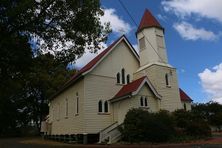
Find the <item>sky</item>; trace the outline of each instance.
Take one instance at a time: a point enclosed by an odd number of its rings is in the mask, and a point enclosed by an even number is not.
[[[131,15],[133,20],[129,16],[118,0],[101,0],[101,5],[105,14],[101,18],[102,23],[109,21],[113,32],[109,36],[107,43],[103,43],[104,49],[124,33],[133,46],[138,49],[135,33],[138,25],[145,9],[149,9],[159,22],[165,29],[165,39],[169,63],[174,67],[177,68],[178,79],[180,88],[181,88],[193,99],[195,103],[204,103],[210,101],[216,101],[222,104],[222,0],[146,0],[121,0]],[[82,67],[98,54],[91,54],[87,51],[82,57],[76,61],[76,67]],[[136,24],[132,21],[136,21]]]

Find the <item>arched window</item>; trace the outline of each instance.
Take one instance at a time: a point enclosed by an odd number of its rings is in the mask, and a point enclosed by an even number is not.
[[[102,102],[101,99],[98,103],[98,112],[102,112]]]
[[[145,105],[143,103],[143,97],[141,97],[140,100],[140,106],[141,106]]]
[[[117,78],[117,82],[119,85],[120,81],[120,73],[118,72],[116,76]]]
[[[148,106],[147,102],[147,98],[146,96],[144,102],[145,106]]]
[[[128,73],[127,78],[127,84],[131,83],[130,82],[130,75]]]
[[[104,112],[107,113],[108,111],[108,101],[105,101],[104,104]]]
[[[169,85],[169,79],[168,74],[165,74],[165,82],[168,87]]]
[[[125,69],[123,67],[122,72],[122,84],[125,84]]]

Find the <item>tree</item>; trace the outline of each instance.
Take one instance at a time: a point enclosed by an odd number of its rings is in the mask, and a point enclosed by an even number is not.
[[[57,60],[53,55],[49,54],[44,54],[46,55],[41,55],[33,59],[33,65],[30,70],[30,71],[26,76],[26,84],[24,88],[23,95],[21,99],[19,108],[21,109],[21,114],[25,114],[27,116],[24,118],[28,119],[25,123],[23,118],[23,125],[26,126],[30,121],[34,121],[35,125],[39,128],[40,128],[40,124],[41,122],[48,113],[48,99],[58,91],[61,87],[75,72],[75,70],[68,70],[66,65]]]
[[[196,114],[197,115],[202,116],[202,118],[204,118],[208,123],[209,124],[213,126],[216,126],[220,131],[220,128],[222,124],[222,105],[218,104],[220,103],[214,102],[209,102],[205,104],[196,104],[192,106],[192,112]]]
[[[42,89],[54,88],[57,84],[58,79],[56,78],[55,83],[48,83],[48,76],[42,76],[40,72],[43,65],[40,66],[37,61],[41,60],[37,57],[44,53],[49,52],[54,55],[58,65],[62,64],[62,68],[83,54],[85,49],[90,50],[94,52],[100,49],[99,42],[106,41],[109,31],[109,24],[102,25],[99,20],[100,15],[103,15],[99,0],[35,0],[31,1],[23,0],[0,0],[0,82],[0,118],[2,119],[0,125],[1,126],[0,135],[4,135],[9,130],[16,131],[12,129],[15,128],[30,121],[28,117],[33,109],[28,109],[23,106],[26,102],[26,106],[31,107],[28,103],[33,104],[41,100],[45,100],[48,96],[50,91],[54,92],[54,89],[50,89],[46,92]],[[39,112],[45,112],[43,108],[39,110],[38,106],[35,106],[36,113]],[[43,113],[38,113],[38,115],[33,115],[32,119],[37,116]],[[46,82],[47,84],[44,83],[40,84],[42,82]],[[46,57],[50,59],[48,55]],[[27,119],[22,118],[27,117]]]
[[[75,57],[81,56],[86,48],[95,51],[100,49],[99,43],[105,41],[107,38],[107,34],[110,32],[108,24],[102,25],[99,18],[104,13],[100,7],[100,0],[35,0],[31,1],[23,0],[12,0],[8,1],[4,0],[1,0],[0,7],[0,32],[4,31],[11,36],[18,38],[26,37],[26,43],[32,44],[34,49],[39,49],[40,47],[42,51],[49,50],[53,52],[58,56],[65,62],[71,62],[77,58]],[[57,51],[55,50],[59,47],[64,50]]]

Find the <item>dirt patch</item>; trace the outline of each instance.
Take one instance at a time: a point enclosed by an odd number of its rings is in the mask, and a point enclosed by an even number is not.
[[[28,139],[23,139],[19,140],[19,143],[23,144],[27,144],[40,145],[44,145],[59,146],[69,146],[69,144],[59,142],[47,140],[45,140],[41,138],[26,138]]]

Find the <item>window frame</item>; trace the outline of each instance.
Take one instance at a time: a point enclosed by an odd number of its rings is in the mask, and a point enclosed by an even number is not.
[[[68,99],[66,97],[65,102],[65,118],[68,118]]]
[[[121,82],[120,78],[120,74],[119,71],[116,75],[116,80],[117,84],[120,84]]]
[[[125,70],[126,69],[122,68],[121,73],[122,80],[122,84],[125,84]]]
[[[127,77],[127,84],[131,83],[130,82],[130,75],[128,73],[126,79]]]
[[[98,113],[103,113],[103,105],[102,100],[99,100],[98,105]]]
[[[109,108],[108,101],[105,101],[104,104],[104,113],[108,113],[109,112]]]

